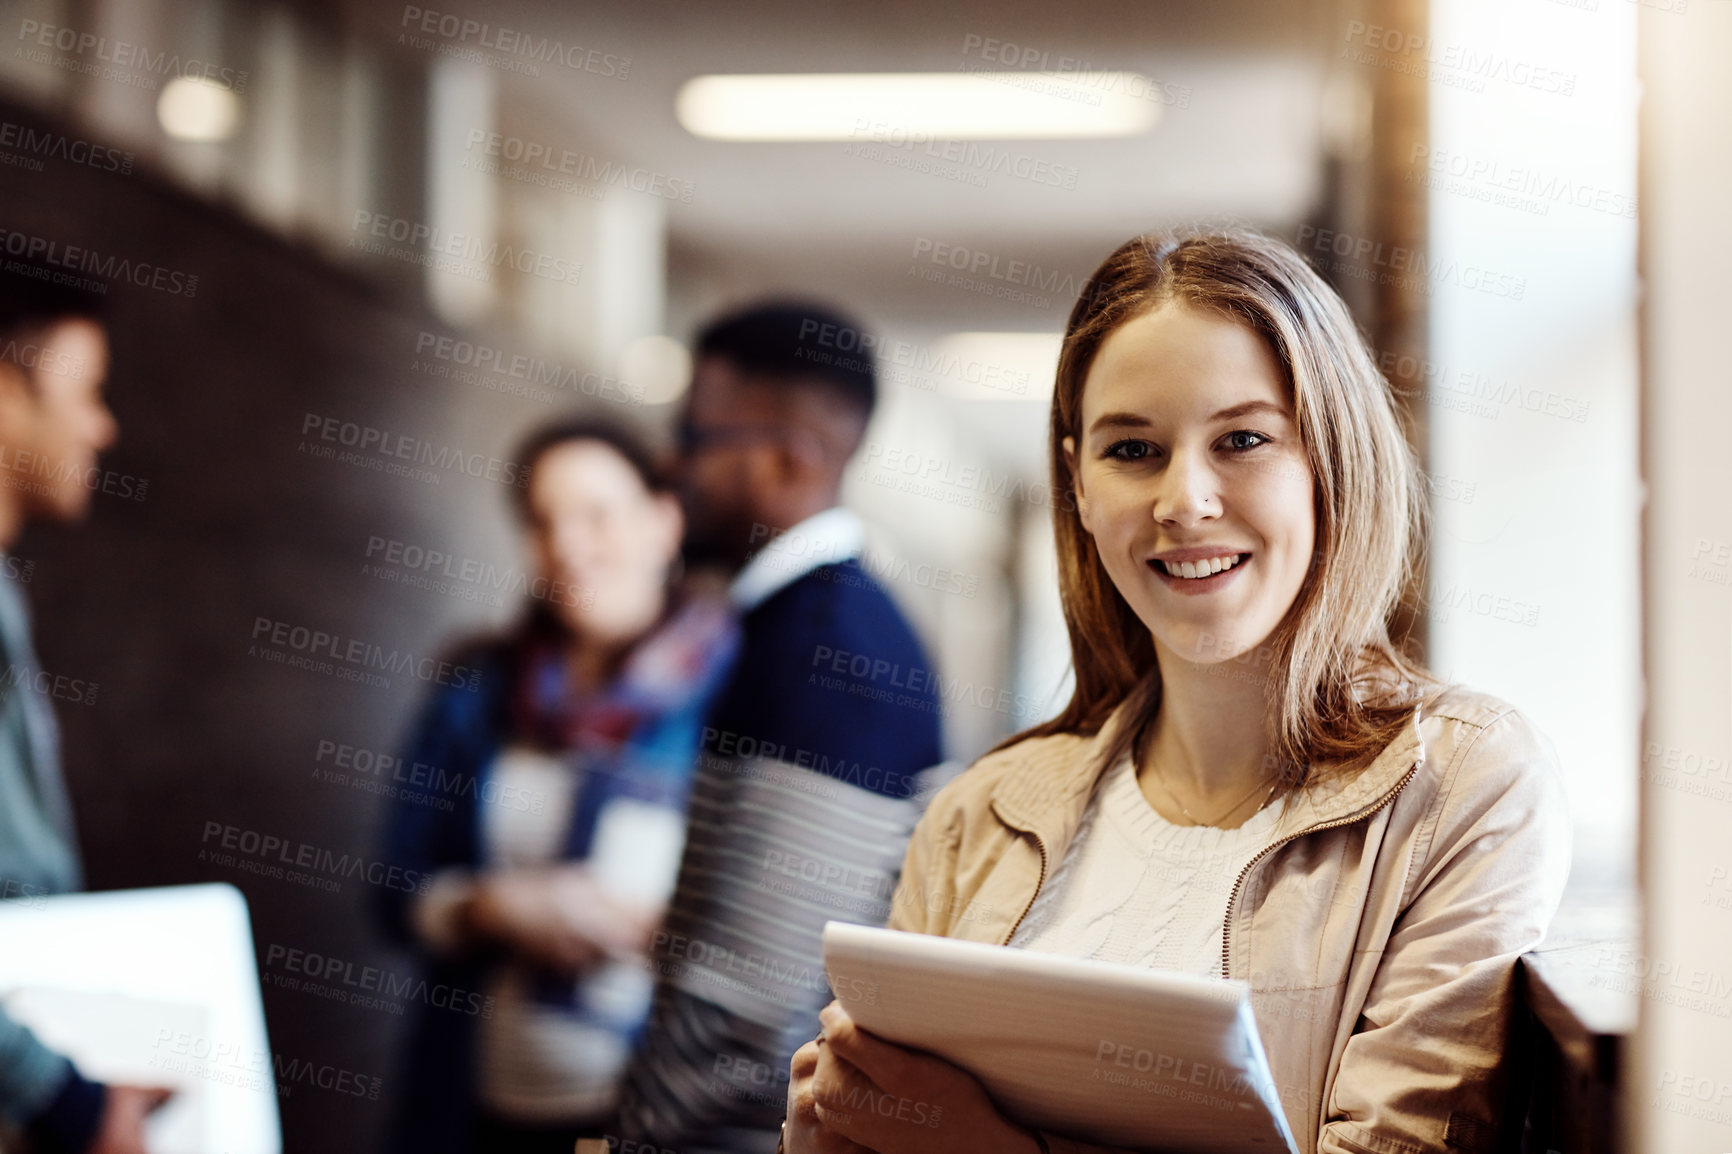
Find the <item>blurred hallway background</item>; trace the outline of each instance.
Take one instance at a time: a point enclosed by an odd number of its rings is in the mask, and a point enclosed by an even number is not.
[[[699,5],[365,0],[0,0],[0,245],[79,246],[122,277],[111,293],[120,444],[104,462],[132,495],[100,494],[90,526],[26,541],[43,664],[100,685],[94,705],[62,705],[68,766],[93,888],[228,880],[248,895],[261,959],[274,944],[365,965],[399,966],[367,923],[363,882],[329,892],[200,862],[211,822],[352,855],[370,852],[389,763],[429,686],[419,663],[515,618],[528,561],[509,517],[512,447],[521,432],[559,412],[601,411],[666,437],[684,385],[693,330],[716,310],[766,294],[816,294],[858,315],[866,332],[827,335],[837,357],[876,357],[883,400],[846,492],[871,527],[867,562],[906,606],[942,670],[947,752],[961,762],[1058,708],[1067,689],[1044,473],[1046,405],[1065,315],[1092,268],[1123,239],[1163,227],[1242,223],[1288,239],[1342,290],[1399,393],[1431,481],[1433,551],[1401,628],[1442,674],[1514,700],[1554,739],[1570,779],[1580,888],[1633,915],[1641,728],[1637,289],[1637,19],[1703,20],[1702,10],[1625,0],[1104,2],[1088,8],[919,3]],[[395,1017],[266,987],[273,1048],[381,1079],[380,1100],[296,1086],[281,1103],[288,1150],[373,1149],[393,1091]],[[886,73],[974,77],[1001,90],[1005,123],[976,133],[923,126],[931,106],[853,105],[826,131],[816,89],[773,97],[767,128],[739,128],[706,76]],[[289,665],[322,635],[405,655],[406,670],[371,684]]]

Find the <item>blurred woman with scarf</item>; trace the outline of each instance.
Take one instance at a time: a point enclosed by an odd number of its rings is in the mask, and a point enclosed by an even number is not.
[[[427,997],[416,996],[393,1148],[418,1152],[571,1151],[576,1138],[600,1135],[613,1108],[621,1068],[647,1015],[652,985],[647,954],[680,863],[687,798],[704,712],[736,650],[735,625],[723,600],[682,594],[671,582],[684,522],[669,479],[638,439],[610,424],[578,419],[533,434],[516,459],[530,470],[520,503],[535,561],[529,612],[513,635],[466,652],[460,664],[479,671],[465,685],[442,687],[419,719],[401,771],[412,781],[394,800],[385,839],[385,858],[421,878],[418,893],[384,893],[381,912],[392,936],[417,948],[426,958]]]

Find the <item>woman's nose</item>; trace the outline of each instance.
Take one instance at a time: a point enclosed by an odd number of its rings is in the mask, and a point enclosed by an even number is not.
[[[1190,527],[1202,521],[1219,516],[1222,506],[1218,495],[1215,474],[1205,461],[1193,454],[1175,454],[1158,478],[1152,513],[1155,520],[1179,527]]]

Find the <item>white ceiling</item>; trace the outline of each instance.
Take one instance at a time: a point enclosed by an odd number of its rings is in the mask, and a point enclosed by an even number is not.
[[[658,0],[601,6],[506,0],[429,0],[425,7],[631,58],[625,80],[547,64],[536,77],[500,72],[499,119],[508,131],[656,170],[696,186],[691,203],[671,205],[668,218],[674,313],[710,308],[718,299],[775,289],[821,291],[884,325],[925,333],[954,329],[1060,329],[1069,301],[1039,307],[909,276],[915,257],[945,243],[997,258],[1001,270],[1020,260],[1079,285],[1106,251],[1137,231],[1198,220],[1236,219],[1273,229],[1288,229],[1312,209],[1319,192],[1321,98],[1334,33],[1334,7],[1273,2],[1095,3],[1084,16],[1058,7],[895,0],[867,5],[780,2],[703,6]],[[935,71],[999,66],[965,51],[971,37],[1007,41],[1099,68],[1132,70],[1157,79],[1187,106],[1164,105],[1162,121],[1146,136],[1115,140],[996,142],[991,146],[1076,173],[1074,190],[991,171],[984,189],[851,154],[845,143],[738,144],[699,140],[674,120],[674,94],[689,77],[712,72]],[[395,43],[405,8],[396,0],[350,0],[348,15],[383,43]]]

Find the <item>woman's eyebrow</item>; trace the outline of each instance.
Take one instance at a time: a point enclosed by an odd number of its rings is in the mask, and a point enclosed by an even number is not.
[[[1255,413],[1266,413],[1284,418],[1291,418],[1285,407],[1265,400],[1252,400],[1223,409],[1213,414],[1209,420],[1213,421],[1232,420]]]
[[[1290,420],[1292,416],[1285,407],[1266,400],[1251,400],[1219,410],[1207,419],[1211,422],[1234,420],[1248,415],[1264,413]],[[1088,427],[1090,433],[1109,428],[1148,428],[1153,423],[1145,416],[1130,411],[1116,411],[1102,414]]]

